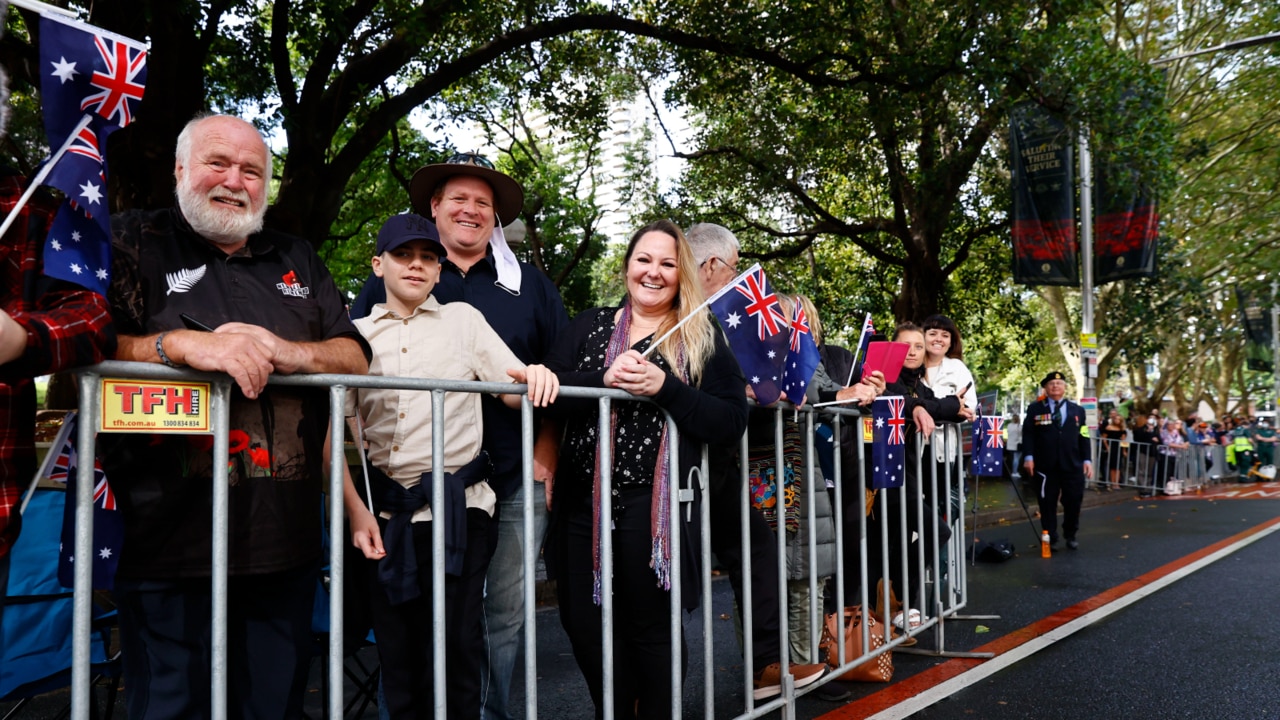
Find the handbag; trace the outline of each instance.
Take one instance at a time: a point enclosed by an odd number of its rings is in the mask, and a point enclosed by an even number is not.
[[[827,665],[838,667],[864,654],[862,639],[862,625],[866,622],[869,634],[870,651],[874,651],[884,646],[884,627],[875,617],[865,614],[861,606],[845,607],[842,613],[831,613],[826,615],[819,648]],[[892,652],[886,651],[874,658],[845,672],[837,679],[852,682],[890,682],[893,674]],[[844,633],[845,659],[839,657],[839,646],[836,639],[839,632]]]

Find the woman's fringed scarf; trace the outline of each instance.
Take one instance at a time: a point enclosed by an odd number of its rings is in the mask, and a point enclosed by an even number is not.
[[[655,468],[651,504],[651,565],[657,576],[659,586],[666,590],[671,588],[671,557],[670,542],[671,524],[670,501],[670,432],[664,421],[658,452],[658,461]],[[598,606],[601,602],[601,534],[603,530],[601,508],[601,457],[598,442],[596,453],[592,494],[593,504],[593,600]],[[630,304],[626,303],[623,307],[607,347],[604,365],[607,369],[628,348],[631,320]],[[689,383],[683,340],[677,346],[677,374],[684,383]],[[617,410],[614,406],[611,410],[609,438],[610,458],[614,458],[613,439],[617,425]]]

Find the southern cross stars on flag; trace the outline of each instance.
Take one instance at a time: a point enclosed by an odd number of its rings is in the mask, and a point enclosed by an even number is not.
[[[996,416],[980,416],[973,422],[973,436],[971,466],[971,475],[982,477],[999,477],[1003,475],[1004,440],[1003,435],[1003,418]]]
[[[123,516],[118,507],[115,496],[108,482],[99,459],[94,457],[93,527],[93,588],[98,589],[112,589],[124,535]],[[61,441],[59,454],[49,475],[50,479],[68,485],[62,527],[58,569],[59,582],[65,587],[74,587],[75,507],[77,473],[76,436],[76,413],[67,414],[58,436]]]
[[[723,327],[731,348],[759,403],[769,405],[779,400],[782,390],[783,367],[789,342],[789,325],[761,268],[757,263],[708,300],[712,311]]]
[[[876,489],[894,488],[903,486],[905,479],[906,456],[905,443],[906,432],[905,399],[901,396],[883,396],[875,399],[873,403],[872,487]]]
[[[807,387],[820,361],[820,354],[812,334],[809,320],[801,303],[795,302],[795,317],[790,324],[790,342],[785,363],[783,388],[790,400],[797,405],[802,404]]]
[[[62,191],[68,197],[59,210],[50,228],[43,254],[44,271],[46,275],[69,281],[105,295],[108,288],[110,264],[110,222],[106,196],[105,163],[99,149],[97,135],[87,126],[77,132],[63,157],[53,166],[44,182]]]
[[[50,159],[43,182],[61,190],[67,199],[52,225],[44,253],[44,274],[71,282],[105,294],[109,283],[110,257],[110,225],[107,198],[107,167],[104,155],[108,135],[134,120],[145,90],[147,47],[133,40],[55,15],[45,14],[40,23],[40,63],[41,91],[46,133],[54,156]]]

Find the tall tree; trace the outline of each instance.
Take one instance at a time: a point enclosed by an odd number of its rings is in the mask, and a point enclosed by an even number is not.
[[[1158,279],[1117,282],[1098,289],[1096,326],[1100,337],[1099,389],[1123,370],[1133,385],[1144,387],[1143,408],[1156,405],[1168,394],[1186,411],[1201,399],[1225,412],[1230,394],[1248,391],[1241,340],[1232,288],[1237,283],[1256,290],[1280,270],[1280,153],[1280,68],[1273,46],[1202,55],[1160,64],[1168,114],[1174,123],[1173,181],[1159,199],[1162,218]],[[1147,62],[1270,32],[1280,20],[1280,7],[1237,0],[1149,0],[1140,3],[1115,2],[1103,25],[1112,44]],[[1057,343],[1072,359],[1078,325],[1066,301],[1078,302],[1079,293],[1052,289],[1040,291],[1056,317],[1070,320],[1058,324]],[[1147,363],[1155,364],[1156,374],[1147,373]]]
[[[709,22],[714,14],[733,42],[752,44],[783,36],[790,57],[806,58],[801,69],[777,68],[742,61],[728,66],[710,55],[675,49],[680,76],[669,98],[696,110],[698,133],[694,150],[682,153],[692,164],[687,180],[695,196],[708,198],[702,214],[754,232],[757,255],[798,255],[814,242],[852,242],[881,269],[901,278],[891,309],[895,319],[919,319],[938,310],[952,290],[947,283],[982,240],[1003,237],[1007,227],[1007,175],[999,152],[1011,105],[1028,97],[1080,122],[1112,130],[1117,115],[1111,103],[1126,86],[1150,81],[1153,74],[1123,51],[1107,46],[1097,29],[1094,5],[1070,1],[1034,4],[972,0],[959,3],[843,3],[838,10],[816,12],[806,3],[771,5],[768,10],[732,12],[700,5],[686,22]],[[1163,125],[1156,122],[1111,134],[1119,141],[1113,150],[1147,167],[1160,165]]]

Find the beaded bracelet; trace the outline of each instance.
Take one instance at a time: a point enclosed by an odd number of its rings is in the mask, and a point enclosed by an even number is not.
[[[155,346],[158,356],[162,363],[170,367],[175,368],[180,367],[172,361],[165,352],[163,348],[163,341],[168,331],[159,333],[156,339]]]

